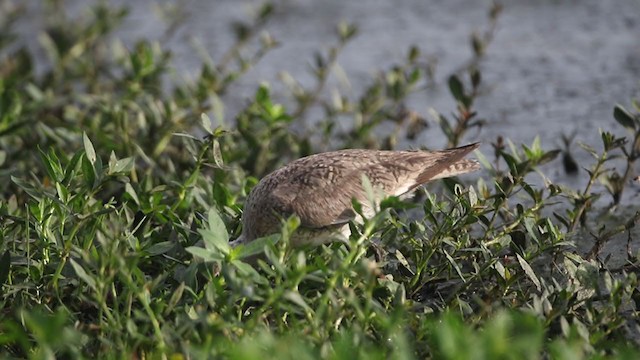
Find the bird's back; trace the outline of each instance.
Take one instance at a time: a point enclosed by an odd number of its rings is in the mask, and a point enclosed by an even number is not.
[[[462,159],[465,155],[477,148],[479,143],[443,151],[388,151],[357,149],[342,150],[317,154],[296,160],[264,177],[248,195],[243,215],[243,240],[248,241],[280,231],[281,218],[295,214],[300,218],[302,227],[319,230],[339,228],[353,218],[352,199],[356,199],[363,204],[368,200],[363,186],[363,177],[367,176],[373,188],[381,190],[384,196],[400,196],[431,180],[470,172],[479,168],[475,161]]]

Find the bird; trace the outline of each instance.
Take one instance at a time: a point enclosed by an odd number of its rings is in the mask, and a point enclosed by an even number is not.
[[[468,145],[439,151],[409,150],[399,151],[359,149],[348,149],[319,153],[295,160],[263,177],[247,196],[242,216],[242,234],[229,244],[234,247],[281,231],[283,220],[295,214],[300,220],[300,227],[295,231],[290,240],[291,245],[295,247],[308,245],[316,246],[333,242],[342,236],[349,238],[349,222],[358,218],[352,204],[354,199],[362,204],[363,214],[368,217],[375,215],[362,178],[366,177],[379,196],[379,200],[389,196],[405,197],[421,185],[433,180],[450,177],[478,170],[480,166],[476,160],[465,159],[466,155],[479,147],[479,142]]]

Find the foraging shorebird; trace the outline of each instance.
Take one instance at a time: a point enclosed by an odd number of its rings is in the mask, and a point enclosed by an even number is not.
[[[379,200],[387,196],[400,196],[410,193],[419,186],[432,180],[454,176],[478,170],[479,166],[476,161],[463,158],[478,147],[479,143],[441,151],[390,151],[351,149],[320,153],[296,160],[264,177],[251,191],[246,201],[242,218],[243,228],[241,236],[230,244],[233,246],[276,233],[281,230],[282,221],[295,213],[302,223],[291,239],[292,246],[324,244],[338,239],[339,234],[349,237],[350,233],[348,223],[357,216],[352,206],[352,198],[360,202],[365,216],[372,216],[375,212],[370,203],[362,179],[366,176],[374,189],[381,195]]]

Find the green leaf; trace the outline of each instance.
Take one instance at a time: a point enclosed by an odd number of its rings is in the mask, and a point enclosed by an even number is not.
[[[230,253],[230,249],[228,233],[225,224],[215,208],[210,208],[208,215],[208,228],[199,230],[199,232],[203,237],[206,248],[210,250],[216,249],[226,255]]]
[[[35,102],[42,102],[45,96],[42,90],[32,83],[28,83],[25,89],[26,91],[31,97]]]
[[[555,159],[562,151],[558,149],[554,150],[551,150],[543,153],[541,157],[539,159],[537,163],[539,165],[541,165],[549,162]]]
[[[613,115],[616,121],[624,127],[634,132],[636,128],[636,121],[633,116],[629,113],[620,105],[616,105],[614,108]]]
[[[109,173],[110,175],[122,173],[128,173],[133,169],[134,165],[134,158],[132,157],[128,157],[126,158],[120,159],[116,161],[113,165],[110,162],[109,167]]]
[[[221,252],[225,255],[231,251],[231,248],[228,242],[223,241],[223,237],[218,233],[222,232],[220,230],[200,229],[198,231],[202,237],[203,242],[204,241],[205,248],[210,251],[214,251],[213,250]]]
[[[194,256],[200,258],[205,262],[218,261],[223,260],[224,256],[222,254],[214,252],[204,248],[194,246],[184,249],[190,253]]]
[[[232,264],[238,271],[241,274],[249,277],[255,282],[262,285],[265,285],[269,282],[265,278],[258,273],[254,267],[246,263],[239,261],[234,261]]]
[[[215,94],[214,94],[210,96],[211,102],[211,106],[213,114],[214,119],[216,122],[218,127],[219,126],[223,126],[224,124],[224,119],[225,113],[224,104],[222,100]],[[211,133],[215,135],[215,131]]]
[[[196,141],[200,141],[200,138],[190,134],[177,132],[172,133],[172,136],[181,137],[189,139]]]
[[[41,190],[33,186],[29,183],[19,178],[12,176],[11,175],[11,180],[33,198],[39,201],[43,198],[43,194]]]
[[[255,99],[256,103],[266,107],[270,107],[270,91],[268,85],[264,84],[261,84],[256,92]]]
[[[202,127],[206,132],[207,134],[212,135],[213,135],[212,125],[211,124],[211,120],[207,114],[206,113],[202,113],[201,116],[201,123]]]
[[[519,263],[521,267],[525,273],[532,281],[538,290],[539,292],[541,289],[541,284],[539,280],[531,267],[524,258],[523,258],[518,254],[516,253],[517,258]]]
[[[226,227],[223,221],[218,212],[215,208],[211,208],[208,213],[208,224],[210,229],[214,230],[218,229],[220,230],[219,234],[225,243],[228,243],[228,234],[226,230]]]
[[[389,196],[385,198],[380,202],[380,209],[383,210],[388,208],[390,209],[403,210],[415,208],[417,206],[414,202],[404,201],[399,197],[393,196]]]
[[[288,240],[290,239],[293,233],[297,230],[301,223],[301,222],[300,218],[296,215],[294,214],[289,217],[284,224],[282,228],[282,233],[284,238]]]
[[[395,254],[396,259],[413,275],[415,275],[415,273],[405,257],[400,250],[396,249]]]
[[[84,178],[86,184],[89,188],[93,188],[95,186],[96,180],[96,175],[95,170],[92,163],[91,162],[87,157],[88,156],[84,156],[82,157],[81,166]]]
[[[44,163],[47,173],[53,182],[58,182],[62,181],[64,177],[62,167],[58,158],[54,150],[51,148],[48,154],[43,151],[39,149],[43,163]]]
[[[357,26],[350,24],[344,21],[342,21],[338,24],[337,29],[338,33],[341,41],[344,42],[348,40],[354,36],[357,32],[358,29]]]
[[[420,56],[420,49],[416,46],[414,45],[410,47],[407,59],[410,63],[417,61]]]
[[[460,80],[456,75],[451,75],[449,78],[449,90],[453,96],[454,99],[461,103],[464,103],[464,97],[465,99],[464,90],[464,86]]]
[[[196,182],[197,181],[200,174],[200,172],[199,168],[195,168],[193,172],[184,182],[184,188],[189,188],[193,187]]]
[[[469,203],[472,208],[478,204],[478,196],[473,186],[469,186],[468,189],[468,191]]]
[[[96,284],[94,279],[86,272],[84,268],[73,259],[70,259],[70,262],[77,276],[86,283],[94,290],[96,290]]]
[[[154,256],[163,254],[171,250],[175,247],[175,242],[173,241],[163,241],[165,242],[161,242],[154,244],[145,250],[150,256]]]
[[[481,75],[480,71],[474,68],[475,69],[470,70],[470,76],[472,85],[474,89],[479,87],[482,78]]]
[[[57,182],[55,185],[58,196],[61,201],[66,204],[69,200],[69,192],[67,188],[61,183]]]
[[[259,238],[247,243],[240,245],[233,250],[234,258],[240,259],[244,259],[264,252],[265,247],[277,244],[281,239],[281,234],[273,234],[266,237]]]
[[[213,142],[212,151],[213,158],[215,166],[219,168],[225,167],[224,166],[224,162],[219,142],[216,138]]]
[[[297,305],[301,307],[305,310],[305,312],[311,313],[313,312],[311,308],[303,298],[300,294],[299,292],[296,292],[289,290],[287,291],[286,291],[283,297],[288,300]]]
[[[517,158],[510,154],[505,152],[501,152],[501,154],[506,163],[510,170],[512,175],[516,176],[519,175],[518,166],[519,162],[518,162]]]
[[[538,235],[537,237],[537,233],[535,230],[536,224],[534,219],[530,217],[526,217],[524,220],[524,224],[527,231],[530,236],[537,242],[539,242]]]
[[[38,344],[39,348],[35,353],[41,356],[34,356],[37,358],[56,358],[52,349],[77,349],[86,343],[86,338],[76,330],[67,326],[73,320],[69,320],[69,312],[61,307],[55,309],[47,309],[42,306],[34,306],[31,308],[24,308],[18,311],[17,317],[21,319],[23,325],[27,329],[35,344]],[[7,340],[3,325],[3,342]]]
[[[95,150],[91,141],[85,132],[84,134],[83,132],[83,142],[86,156],[92,165],[95,163],[97,157],[96,154]]]
[[[140,201],[135,190],[130,183],[127,182],[125,185],[125,190],[126,194],[128,194],[138,206],[140,205]]]
[[[506,270],[503,265],[500,261],[496,261],[492,266],[493,268],[503,279],[508,280]]]
[[[450,263],[454,268],[456,272],[460,278],[463,282],[466,282],[466,280],[459,266],[455,261],[451,255],[445,250],[443,248],[442,252],[443,251],[446,257]]]
[[[177,289],[173,291],[173,292],[166,308],[164,311],[164,316],[171,314],[173,310],[178,303],[179,301],[182,297],[186,286],[184,282],[181,282]]]
[[[479,57],[483,55],[485,49],[485,45],[478,35],[478,34],[474,33],[471,37],[471,41],[473,50],[476,57]]]
[[[367,175],[363,173],[361,177],[361,181],[363,189],[365,192],[367,199],[369,203],[373,209],[376,209],[376,191]]]
[[[441,129],[447,138],[450,139],[454,137],[453,130],[448,120],[444,115],[438,114],[438,122],[440,126]]]
[[[77,151],[68,163],[66,164],[64,172],[64,177],[62,181],[62,182],[67,183],[73,178],[76,169],[79,161],[80,161],[83,155],[83,151]]]

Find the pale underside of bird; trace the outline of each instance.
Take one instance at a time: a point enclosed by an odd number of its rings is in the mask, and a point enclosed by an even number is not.
[[[242,235],[230,244],[234,246],[282,231],[282,220],[296,214],[300,220],[300,226],[290,239],[292,246],[318,245],[350,236],[349,221],[357,220],[353,205],[353,199],[362,204],[363,214],[368,217],[375,215],[365,184],[368,180],[379,200],[389,196],[401,196],[409,194],[421,185],[433,180],[450,177],[478,170],[479,163],[463,158],[478,147],[479,143],[438,151],[391,151],[351,149],[320,153],[296,160],[264,177],[251,191],[246,201],[242,218],[243,227]]]

